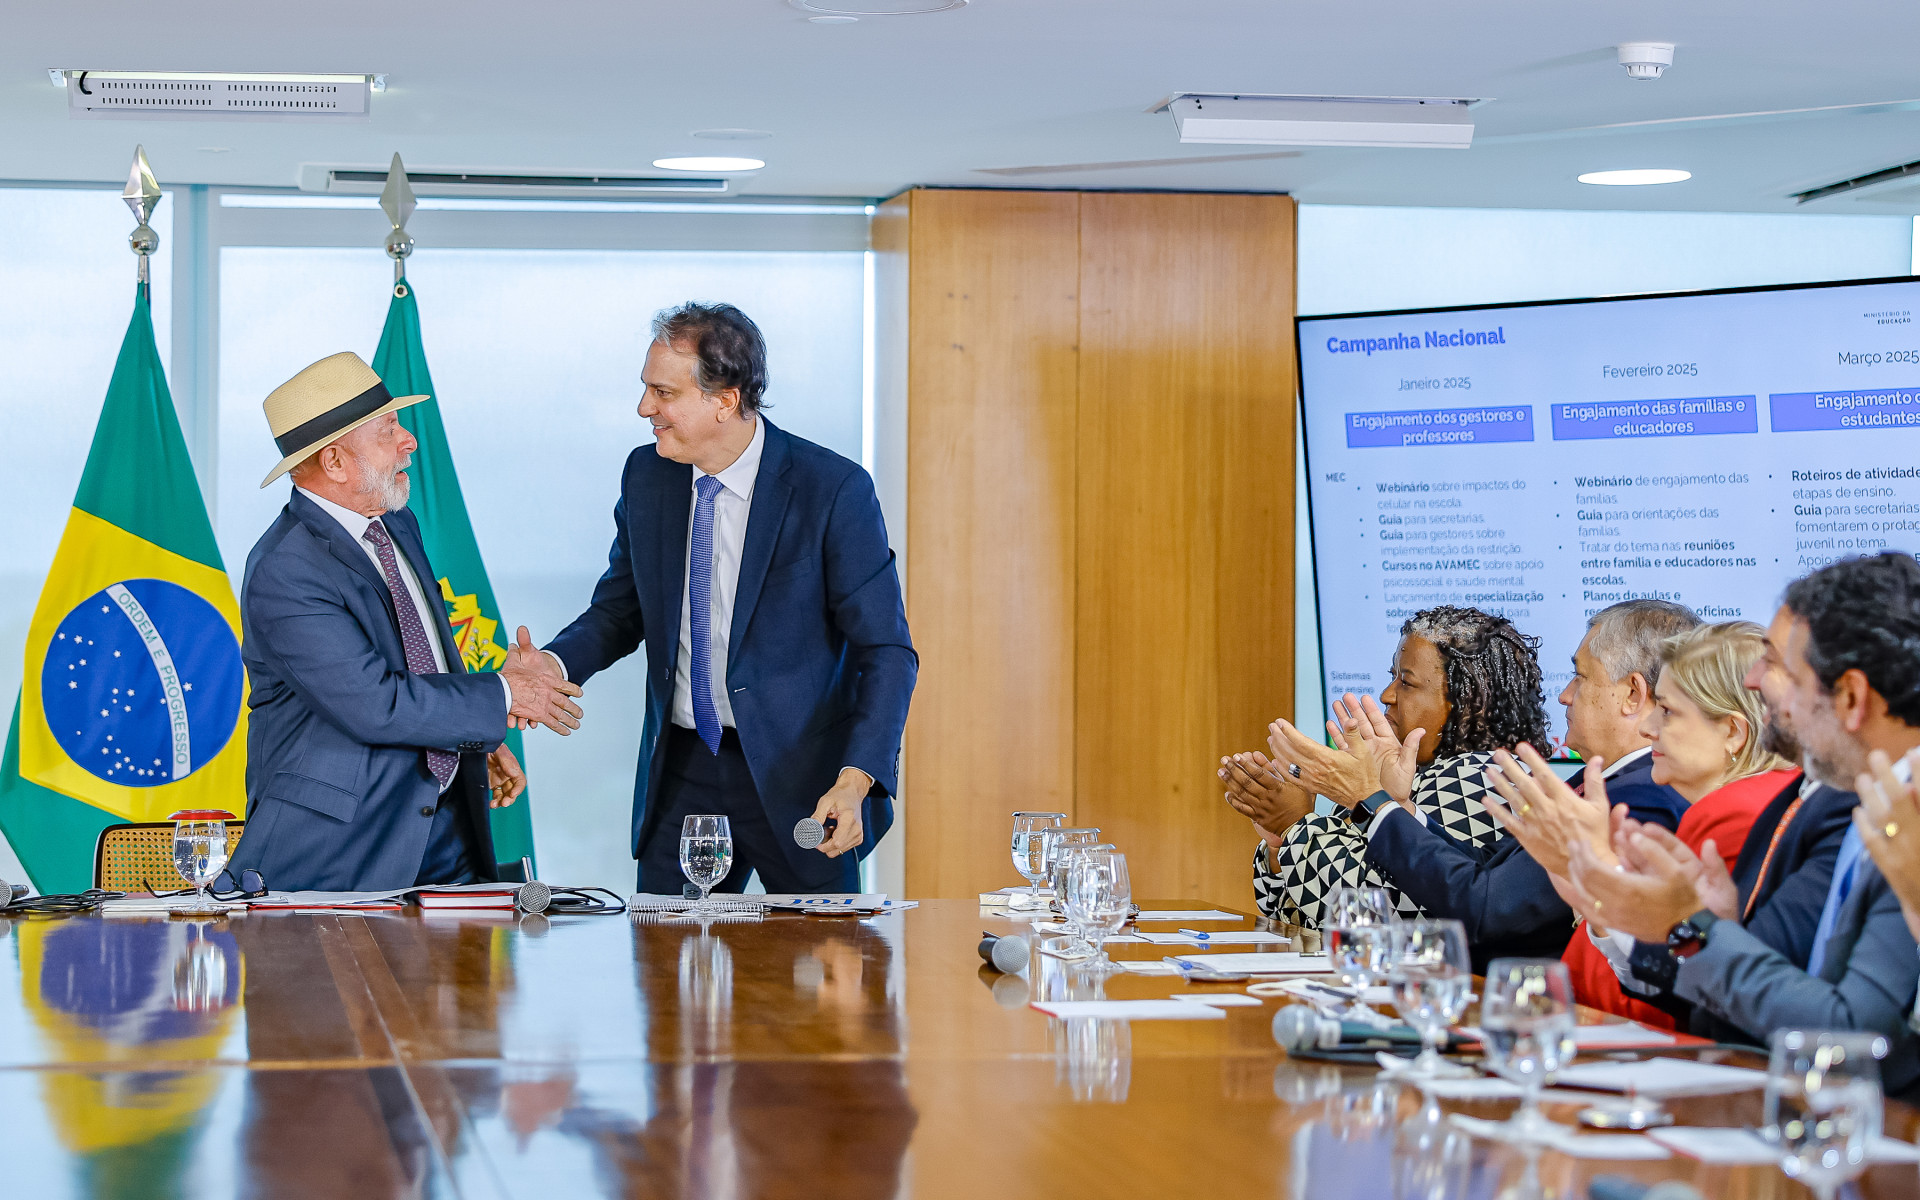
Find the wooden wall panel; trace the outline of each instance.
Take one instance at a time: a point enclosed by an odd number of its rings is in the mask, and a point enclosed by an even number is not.
[[[1214,769],[1221,753],[1260,746],[1267,721],[1291,713],[1294,454],[1294,203],[1284,196],[1088,193],[1081,200],[1080,420],[1077,429],[1076,786],[1080,818],[1103,828],[1128,854],[1137,895],[1249,902],[1253,833],[1222,803]]]
[[[1037,191],[916,191],[881,206],[874,242],[883,259],[876,284],[902,277],[886,260],[906,254],[905,284],[881,287],[883,306],[906,308],[904,345],[897,334],[881,354],[906,356],[908,442],[906,600],[922,665],[905,744],[908,896],[961,896],[1018,881],[1009,858],[1009,814],[1018,808],[1073,811],[1074,495],[1079,196]]]

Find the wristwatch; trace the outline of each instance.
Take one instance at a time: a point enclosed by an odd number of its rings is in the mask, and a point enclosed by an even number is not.
[[[1709,937],[1709,931],[1719,918],[1709,910],[1703,909],[1675,925],[1667,937],[1667,949],[1676,960],[1686,960],[1706,947]]]
[[[1364,826],[1369,826],[1381,810],[1394,805],[1395,801],[1383,789],[1360,800],[1352,809],[1352,817],[1358,823]]]

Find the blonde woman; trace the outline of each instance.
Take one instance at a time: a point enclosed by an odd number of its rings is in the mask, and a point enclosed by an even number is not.
[[[1702,626],[1667,639],[1653,707],[1641,724],[1641,733],[1652,742],[1653,781],[1671,786],[1690,802],[1674,836],[1701,856],[1708,841],[1729,864],[1736,858],[1756,817],[1800,772],[1763,745],[1764,714],[1760,694],[1743,686],[1744,675],[1765,652],[1765,631],[1754,622],[1736,621]],[[1564,954],[1581,1003],[1667,1029],[1676,1026],[1673,1016],[1623,992],[1610,958],[1624,959],[1627,946],[1598,944],[1606,935],[1590,929],[1591,936],[1575,936]]]

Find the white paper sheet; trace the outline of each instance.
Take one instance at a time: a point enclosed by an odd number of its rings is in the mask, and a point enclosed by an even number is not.
[[[1630,1021],[1625,1022],[1579,1026],[1574,1030],[1575,1044],[1581,1050],[1626,1046],[1671,1045],[1677,1040],[1673,1034]]]
[[[1185,962],[1195,963],[1220,971],[1278,975],[1328,974],[1332,969],[1327,955],[1307,955],[1295,952],[1257,953],[1192,954],[1174,956]]]
[[[1216,1007],[1241,1007],[1245,1006],[1260,1007],[1263,1002],[1258,998],[1244,993],[1222,992],[1212,993],[1183,993],[1173,995],[1170,999],[1177,1002],[1205,1004]]]
[[[1546,1144],[1552,1149],[1574,1158],[1613,1160],[1663,1160],[1671,1157],[1669,1149],[1638,1134],[1584,1134],[1563,1126],[1557,1126],[1546,1136]],[[1454,1113],[1450,1118],[1451,1123],[1476,1137],[1501,1141],[1504,1133],[1502,1122],[1482,1119]]]
[[[1130,961],[1118,961],[1117,965],[1129,972],[1149,976],[1171,976],[1179,974],[1178,968],[1171,964],[1159,961]]]
[[[1744,1091],[1764,1087],[1767,1077],[1764,1071],[1679,1058],[1653,1058],[1642,1061],[1575,1064],[1558,1071],[1554,1081],[1564,1086],[1623,1092],[1632,1089],[1651,1096],[1701,1095]]]
[[[1244,921],[1248,919],[1245,915],[1214,909],[1206,910],[1142,910],[1135,919],[1144,922],[1181,921]]]
[[[1060,1018],[1091,1018],[1125,1020],[1225,1020],[1226,1013],[1220,1008],[1206,1004],[1184,1003],[1173,1000],[1094,1000],[1090,1001],[1034,1001],[1030,1006],[1037,1010]]]
[[[1711,1165],[1771,1165],[1779,1162],[1780,1152],[1754,1130],[1743,1128],[1673,1127],[1649,1131],[1647,1135],[1681,1154]],[[1920,1162],[1920,1147],[1879,1135],[1870,1145],[1868,1158],[1871,1163],[1884,1165]]]

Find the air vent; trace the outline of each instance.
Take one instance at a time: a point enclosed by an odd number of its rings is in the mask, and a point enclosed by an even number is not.
[[[554,198],[612,198],[664,194],[720,195],[729,192],[726,178],[700,177],[668,177],[598,174],[561,175],[483,171],[411,171],[407,172],[408,184],[419,194],[434,196],[496,196],[507,195]],[[299,186],[302,191],[355,195],[378,195],[389,177],[386,169],[305,165],[300,169]]]
[[[369,115],[369,101],[377,77],[369,75],[267,75],[112,72],[73,70],[53,73],[69,91],[69,117],[80,119],[167,119],[249,121],[365,121]]]
[[[1869,188],[1920,174],[1920,161],[1915,161],[1792,194],[1798,204],[1804,204],[1834,196]],[[1873,199],[1893,200],[1894,194],[1878,194]],[[1904,193],[1912,189],[1899,189]]]

